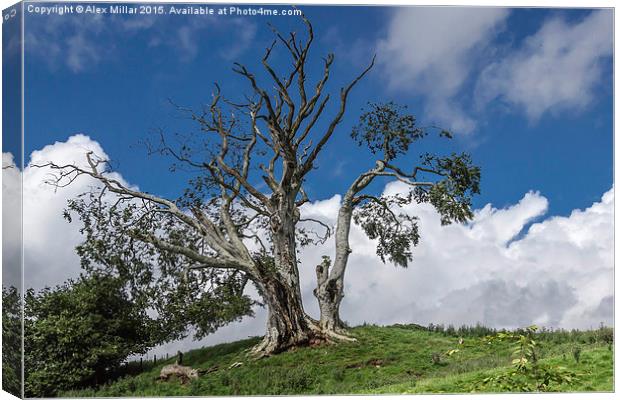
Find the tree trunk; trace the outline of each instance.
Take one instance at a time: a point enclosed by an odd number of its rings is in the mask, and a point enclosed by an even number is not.
[[[345,324],[340,319],[339,310],[344,294],[344,277],[351,249],[349,242],[349,237],[354,208],[356,204],[355,196],[370,184],[377,174],[385,170],[385,162],[377,161],[374,168],[360,175],[351,185],[344,196],[339,210],[335,235],[335,259],[332,267],[330,257],[324,257],[323,263],[316,267],[317,281],[317,288],[313,291],[319,303],[320,313],[319,327],[325,336],[340,340],[355,340],[347,335]]]
[[[342,281],[337,279],[330,279],[329,274],[329,270],[330,262],[328,258],[324,258],[323,263],[316,266],[317,282],[317,287],[314,291],[314,294],[317,299],[319,304],[320,314],[319,326],[322,331],[329,332],[344,332],[345,327],[340,318],[339,309],[342,298],[344,297],[342,285]]]
[[[340,278],[331,278],[328,273],[329,269],[329,259],[325,258],[323,263],[317,266],[317,275],[318,283],[317,288],[313,291],[319,303],[320,313],[320,319],[318,323],[319,336],[325,340],[330,341],[355,341],[356,339],[350,336],[347,331],[345,324],[341,320],[339,312],[341,301],[344,296],[342,275]]]
[[[295,233],[295,225],[299,218],[299,213],[294,203],[294,198],[283,201],[280,209],[276,217],[272,218],[271,225],[274,253],[273,264],[269,263],[260,266],[260,276],[257,283],[269,312],[267,324],[267,332],[264,339],[253,351],[259,355],[267,355],[283,351],[294,346],[307,345],[316,335],[317,330],[314,323],[306,314],[303,307],[298,273]]]
[[[306,345],[315,335],[315,331],[304,311],[300,296],[297,290],[286,283],[287,278],[280,276],[267,280],[260,284],[262,295],[268,309],[267,330],[263,341],[252,350],[258,355],[268,355],[284,351],[292,347]]]
[[[349,234],[353,208],[352,210],[350,196],[344,199],[343,204],[339,212],[335,236],[336,244],[336,254],[334,265],[330,267],[331,262],[329,257],[324,257],[323,262],[316,267],[317,282],[317,286],[314,293],[319,303],[320,313],[319,327],[324,337],[337,340],[355,340],[348,336],[345,325],[340,318],[339,310],[344,294],[344,275],[351,251],[348,238]]]

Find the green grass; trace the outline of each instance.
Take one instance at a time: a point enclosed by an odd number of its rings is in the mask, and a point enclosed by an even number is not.
[[[120,379],[97,388],[61,393],[61,397],[122,396],[274,395],[299,394],[407,393],[455,393],[470,392],[480,380],[504,368],[509,368],[511,359],[510,343],[487,345],[478,337],[466,337],[462,346],[458,346],[458,336],[439,332],[430,332],[415,326],[395,326],[389,327],[364,326],[351,329],[358,342],[298,349],[259,360],[251,358],[246,351],[260,340],[256,338],[189,351],[184,356],[184,365],[205,369],[218,365],[218,370],[184,385],[177,381],[161,382],[156,380],[162,366],[174,360],[163,360],[140,375]],[[613,352],[609,345],[597,339],[596,331],[569,334],[543,334],[537,339],[541,345],[540,362],[569,368],[580,375],[578,381],[550,389],[560,391],[613,391]],[[579,363],[574,359],[572,350],[576,345],[582,349]],[[446,351],[459,347],[460,351],[452,356],[445,355]],[[235,362],[244,363],[240,367],[228,369]]]

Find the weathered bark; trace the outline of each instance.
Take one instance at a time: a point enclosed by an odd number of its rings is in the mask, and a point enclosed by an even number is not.
[[[349,203],[348,206],[343,205],[340,210],[337,225],[335,237],[336,243],[336,256],[332,267],[329,257],[325,257],[322,263],[316,266],[317,286],[314,292],[319,304],[320,313],[319,326],[321,330],[324,334],[334,336],[340,339],[346,339],[346,337],[339,338],[342,335],[346,335],[346,328],[340,317],[339,311],[341,302],[344,296],[344,275],[348,260],[349,255],[351,251],[348,240],[353,209],[350,204],[350,199],[345,198],[345,202]]]
[[[375,177],[385,169],[385,164],[379,160],[374,168],[359,176],[350,187],[344,196],[338,215],[335,237],[335,259],[332,267],[329,257],[325,257],[323,263],[316,267],[317,281],[317,287],[314,292],[319,303],[320,315],[319,325],[322,331],[329,335],[333,335],[337,338],[347,339],[345,326],[340,317],[339,309],[344,295],[344,277],[351,249],[349,242],[349,236],[356,200],[355,196],[370,184]]]
[[[259,265],[260,275],[257,284],[268,309],[267,332],[262,342],[253,350],[258,355],[278,353],[294,346],[306,345],[317,334],[313,324],[304,311],[301,294],[297,261],[295,233],[295,225],[299,218],[299,213],[294,201],[294,196],[289,195],[280,197],[280,205],[278,213],[272,218],[271,225],[274,254],[273,264]]]
[[[336,231],[336,255],[333,267],[329,258],[325,256],[323,262],[316,267],[317,282],[317,286],[314,292],[319,304],[320,314],[318,325],[322,335],[330,340],[345,341],[354,341],[355,339],[348,336],[345,325],[341,320],[339,311],[341,302],[344,296],[344,274],[348,260],[348,257],[351,252],[348,239],[349,234],[353,208],[344,206],[340,209]],[[346,204],[350,204],[350,199],[345,198]]]
[[[339,310],[340,304],[343,297],[342,280],[330,280],[328,275],[329,269],[329,260],[325,259],[323,263],[316,266],[317,280],[317,288],[313,291],[318,301],[320,310],[320,315],[319,326],[322,331],[329,332],[344,332],[344,323],[340,320]]]
[[[261,293],[268,309],[267,329],[263,340],[252,351],[258,355],[266,355],[281,352],[295,346],[301,346],[307,344],[314,335],[314,331],[308,321],[302,305],[301,299],[298,295],[296,288],[285,283],[288,278],[277,273],[277,276],[261,284]]]

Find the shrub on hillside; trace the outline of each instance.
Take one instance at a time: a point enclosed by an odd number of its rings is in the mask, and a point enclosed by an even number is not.
[[[19,293],[15,287],[3,287],[2,292],[2,389],[12,394],[17,397],[21,397],[21,302]]]
[[[104,382],[108,374],[130,355],[143,353],[154,344],[153,335],[157,330],[145,310],[136,307],[126,295],[119,280],[111,277],[92,276],[51,289],[47,288],[38,293],[31,290],[26,293],[25,314],[25,345],[27,349],[25,361],[25,397],[51,397],[62,391],[80,388]]]

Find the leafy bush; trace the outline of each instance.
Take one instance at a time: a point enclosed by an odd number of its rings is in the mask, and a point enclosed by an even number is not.
[[[2,294],[2,389],[18,397],[21,397],[21,301],[19,293],[15,287],[5,288],[3,285]]]
[[[573,357],[578,364],[580,361],[581,349],[579,346],[575,346],[572,351]]]
[[[59,391],[75,389],[103,383],[111,372],[130,355],[143,353],[154,344],[151,336],[158,330],[144,310],[135,306],[123,291],[122,284],[117,278],[90,276],[58,287],[54,290],[47,288],[38,293],[31,290],[26,293],[25,314],[25,345],[27,349],[25,361],[26,372],[25,393],[27,397],[47,397],[56,395]]]
[[[613,344],[614,336],[613,329],[608,327],[601,326],[598,331],[597,333],[599,341],[600,341],[609,345]]]
[[[501,332],[494,336],[490,336],[483,339],[488,343],[508,341],[513,344],[513,353],[512,368],[506,371],[502,371],[486,378],[477,384],[474,390],[490,386],[494,386],[503,391],[518,392],[529,392],[536,391],[545,392],[551,390],[553,385],[559,385],[573,382],[578,378],[576,374],[563,367],[544,365],[537,362],[538,343],[532,338],[538,328],[533,325],[523,330],[514,332]]]

